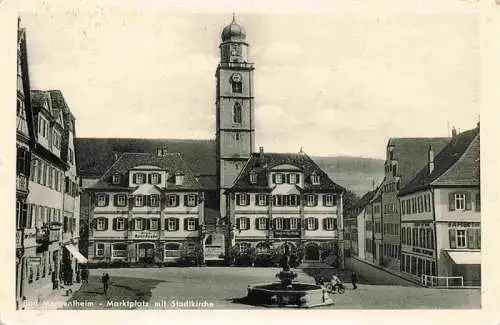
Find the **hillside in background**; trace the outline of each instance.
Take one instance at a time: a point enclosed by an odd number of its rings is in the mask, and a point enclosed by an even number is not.
[[[356,157],[339,156],[337,157],[311,157],[328,175],[333,181],[360,196],[373,189],[372,185],[372,181],[374,181],[376,186],[381,182],[384,176],[384,160],[380,159]]]

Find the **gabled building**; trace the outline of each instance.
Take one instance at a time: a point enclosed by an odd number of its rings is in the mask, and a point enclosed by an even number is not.
[[[225,193],[227,203],[227,213],[225,222],[229,231],[227,245],[242,254],[253,248],[257,254],[268,254],[272,248],[284,249],[287,244],[292,252],[303,256],[304,261],[319,261],[324,255],[325,244],[335,245],[338,255],[343,256],[342,236],[342,196],[344,189],[335,183],[304,153],[295,154],[279,153],[264,153],[262,146],[259,153],[253,153],[232,185]]]
[[[16,113],[16,305],[19,307],[22,302],[22,298],[25,284],[24,279],[28,262],[26,247],[30,247],[34,241],[35,235],[35,230],[33,227],[33,222],[30,218],[29,206],[27,200],[29,189],[29,181],[31,161],[31,154],[34,147],[35,140],[33,115],[31,104],[29,73],[27,56],[26,31],[18,25],[17,46],[17,90]]]
[[[400,266],[400,214],[398,200],[397,196],[400,189],[404,188],[427,163],[427,147],[432,146],[437,154],[449,142],[450,138],[390,138],[386,148],[385,176],[380,186],[380,197],[378,197],[381,209],[381,217],[380,221],[374,221],[381,224],[380,233],[376,231],[377,241],[381,239],[380,259],[379,264],[399,272]]]
[[[443,277],[439,278],[429,277],[427,284],[440,285],[462,285],[457,279],[446,279],[446,277],[462,277],[464,285],[480,285],[481,273],[480,253],[481,241],[480,220],[481,216],[480,183],[480,138],[479,127],[457,135],[454,131],[452,138],[446,146],[436,154],[436,150],[432,145],[427,148],[427,164],[398,194],[401,212],[401,236],[402,246],[401,271],[418,279],[423,275]]]
[[[113,263],[130,264],[143,263],[147,265],[175,262],[184,257],[202,258],[204,227],[204,196],[203,189],[180,154],[158,151],[157,155],[145,153],[124,153],[118,156],[116,160],[96,183],[86,189],[90,199],[89,218],[90,230],[88,244],[88,258],[90,263]]]
[[[377,191],[375,190],[368,192],[360,198],[350,210],[345,212],[344,223],[344,245],[347,255],[352,255],[364,260],[366,259],[366,247],[371,246],[372,235],[371,230],[372,232],[371,222],[372,224],[371,206],[369,203]],[[369,236],[365,235],[368,230],[369,232]],[[366,242],[368,238],[371,242]],[[369,261],[373,261],[371,257]]]

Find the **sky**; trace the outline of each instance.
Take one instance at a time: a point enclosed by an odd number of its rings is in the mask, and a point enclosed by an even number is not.
[[[475,127],[479,117],[479,21],[473,8],[457,12],[427,12],[369,13],[361,11],[342,13],[317,10],[297,12],[265,12],[226,10],[174,10],[161,7],[133,10],[125,6],[110,6],[87,10],[64,9],[54,10],[42,9],[21,12],[22,24],[27,30],[30,76],[33,89],[60,89],[77,120],[77,137],[107,137],[205,139],[215,138],[215,72],[219,57],[220,33],[231,21],[232,11],[236,11],[236,20],[246,28],[251,61],[255,63],[255,130],[256,148],[263,146],[267,152],[297,152],[301,149],[313,156],[355,156],[383,158],[389,137],[432,137],[449,136],[452,125],[463,131]]]

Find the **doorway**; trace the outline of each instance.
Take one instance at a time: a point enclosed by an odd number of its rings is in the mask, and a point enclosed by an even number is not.
[[[148,264],[152,264],[154,261],[154,244],[152,243],[139,243],[138,246],[138,258],[139,262],[145,263]]]
[[[320,255],[319,248],[318,244],[314,243],[308,243],[305,250],[305,260],[314,261],[320,260],[319,259]]]

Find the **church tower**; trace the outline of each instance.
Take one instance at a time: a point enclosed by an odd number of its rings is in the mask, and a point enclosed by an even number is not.
[[[222,41],[220,45],[220,60],[215,74],[216,80],[216,134],[217,156],[217,173],[220,198],[220,211],[223,218],[226,214],[226,202],[223,191],[231,186],[244,165],[254,150],[254,102],[253,75],[254,65],[248,61],[248,45],[246,41],[246,33],[244,28],[236,22],[234,15],[231,23],[223,29],[221,37]]]

